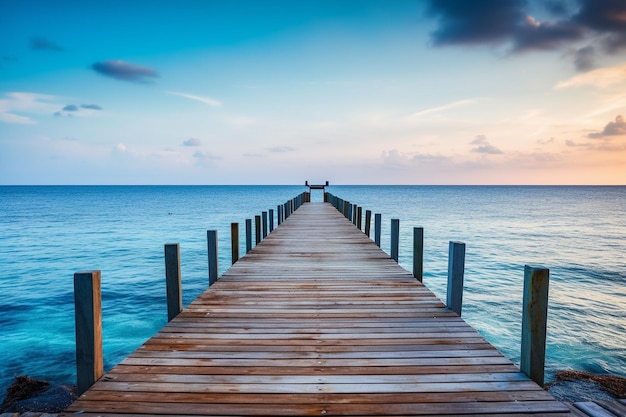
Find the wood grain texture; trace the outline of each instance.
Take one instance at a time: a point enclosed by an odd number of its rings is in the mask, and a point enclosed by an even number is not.
[[[67,415],[81,411],[83,415],[136,416],[259,416],[263,415],[360,416],[465,416],[504,415],[569,416],[569,408],[553,399],[414,278],[410,272],[405,271],[329,203],[305,203],[166,326],[99,381],[67,409]]]

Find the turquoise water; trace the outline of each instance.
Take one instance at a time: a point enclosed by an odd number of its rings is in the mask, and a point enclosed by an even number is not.
[[[147,186],[33,187],[0,187],[0,392],[4,391],[14,376],[24,374],[58,383],[73,383],[75,379],[74,359],[73,272],[99,268],[102,273],[103,328],[105,368],[110,369],[162,327],[166,321],[163,244],[180,242],[183,283],[183,301],[186,305],[208,286],[206,247],[206,229],[218,229],[220,274],[230,266],[230,222],[240,222],[242,250],[244,254],[244,220],[272,208],[305,190],[302,186]],[[569,368],[626,375],[626,187],[517,187],[331,186],[330,192],[383,216],[382,248],[389,252],[389,219],[399,217],[401,228],[400,265],[411,270],[412,226],[425,227],[424,284],[445,300],[448,240],[459,240],[467,244],[463,317],[509,358],[518,362],[521,325],[521,300],[524,264],[540,264],[551,269],[546,371],[549,380],[556,369]],[[321,200],[321,193],[313,194],[314,200]]]

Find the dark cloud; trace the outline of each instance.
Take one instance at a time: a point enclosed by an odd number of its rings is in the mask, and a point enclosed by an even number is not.
[[[588,46],[575,50],[574,54],[574,64],[577,70],[582,72],[591,70],[591,69],[595,68],[596,53],[596,49],[592,46]]]
[[[30,47],[32,50],[43,51],[50,51],[61,52],[65,50],[64,48],[53,42],[44,38],[40,37],[34,37],[30,39]]]
[[[471,149],[472,152],[476,153],[496,155],[497,154],[504,154],[501,150],[495,146],[490,144],[487,139],[485,135],[478,135],[475,139],[470,142],[470,144],[475,145],[481,145]]]
[[[202,144],[200,140],[196,138],[190,138],[182,142],[183,147],[184,146],[193,147],[201,146],[201,144]]]
[[[549,50],[553,50],[570,42],[582,39],[586,32],[583,26],[566,21],[562,22],[537,22],[533,17],[527,17],[522,25],[518,26],[517,30],[513,34],[513,51],[518,52],[535,49]]]
[[[505,41],[510,37],[511,31],[525,16],[523,10],[524,2],[520,0],[475,0],[471,1],[463,0],[430,0],[429,12],[439,18],[439,27],[431,34],[435,45],[491,43]]]
[[[545,0],[542,5],[544,6],[547,11],[556,16],[562,16],[567,14],[568,10],[566,3],[562,1],[558,0]]]
[[[103,75],[120,80],[138,83],[149,83],[153,78],[157,78],[158,76],[157,72],[153,69],[132,64],[119,60],[107,60],[109,61],[98,62],[94,63],[90,68]]]
[[[98,105],[94,104],[84,104],[80,106],[84,109],[97,110],[102,110],[102,107]]]
[[[605,127],[602,132],[592,133],[588,134],[588,138],[600,138],[608,136],[619,136],[626,135],[626,123],[622,115],[618,115],[614,122],[609,122]]]
[[[79,109],[79,107],[73,104],[69,104],[71,105],[65,105],[67,106],[63,107],[62,111],[73,112],[78,111]]]
[[[526,0],[430,0],[428,10],[430,14],[438,19],[438,28],[431,34],[434,46],[494,44],[505,45],[510,54],[536,50],[557,50],[565,47],[576,48],[577,52],[569,55],[579,71],[586,71],[593,68],[600,53],[616,54],[626,48],[626,0],[579,0],[575,2],[559,0],[550,0],[543,3],[544,8],[559,20],[538,21],[532,17]],[[579,49],[579,41],[586,41],[587,46]]]

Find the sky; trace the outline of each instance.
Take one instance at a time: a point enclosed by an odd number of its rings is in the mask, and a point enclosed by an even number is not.
[[[0,184],[297,184],[330,180],[331,184],[626,184],[626,0],[393,0],[205,1],[180,0],[68,1],[0,0]]]

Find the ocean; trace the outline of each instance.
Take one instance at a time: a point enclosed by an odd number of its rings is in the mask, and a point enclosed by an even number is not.
[[[188,304],[208,287],[206,229],[218,229],[220,275],[230,267],[230,222],[240,222],[241,254],[245,253],[244,220],[274,208],[306,189],[302,186],[0,186],[0,393],[4,392],[15,376],[26,375],[58,384],[75,383],[73,276],[76,271],[100,269],[102,273],[103,340],[106,370],[114,366],[167,323],[163,250],[165,243],[180,242],[184,305]],[[400,264],[410,272],[412,265],[412,228],[419,225],[424,228],[424,284],[445,301],[449,240],[466,242],[465,285],[462,316],[515,364],[519,362],[524,264],[545,266],[550,269],[546,378],[551,381],[556,370],[569,369],[626,376],[626,187],[576,186],[330,186],[329,192],[383,216],[382,248],[389,253],[390,218],[400,218]],[[313,191],[313,201],[322,201],[322,193]]]

